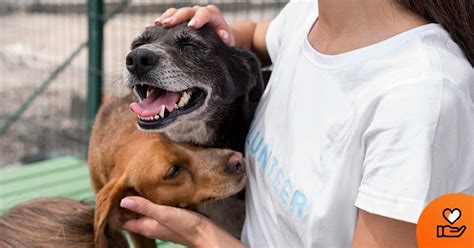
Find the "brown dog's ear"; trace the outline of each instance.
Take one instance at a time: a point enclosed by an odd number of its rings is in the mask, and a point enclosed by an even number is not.
[[[116,236],[120,235],[120,228],[124,221],[122,210],[120,203],[121,199],[127,196],[127,191],[126,178],[124,174],[120,179],[111,180],[97,193],[96,200],[96,205],[94,219],[94,240],[96,248],[105,248],[109,247],[109,240],[113,240]]]

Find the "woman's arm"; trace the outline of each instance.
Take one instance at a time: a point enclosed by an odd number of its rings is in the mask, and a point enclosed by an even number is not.
[[[200,214],[183,209],[159,205],[153,203],[141,197],[128,197],[121,200],[120,206],[145,216],[138,219],[129,220],[123,225],[123,229],[131,232],[140,234],[149,238],[170,241],[190,247],[245,247],[242,243],[224,230],[216,225]]]
[[[360,209],[358,211],[358,217],[355,231],[351,247],[356,248],[371,247],[375,248],[380,247],[386,248],[395,247],[417,247],[416,234],[416,226],[415,224],[397,220],[370,213]]]
[[[251,21],[247,21],[236,24],[230,26],[231,33],[236,37],[237,37],[235,46],[240,47],[246,47],[252,49],[256,54],[263,65],[271,64],[270,58],[267,50],[265,38],[267,33],[268,27],[271,21],[264,21],[256,23]]]

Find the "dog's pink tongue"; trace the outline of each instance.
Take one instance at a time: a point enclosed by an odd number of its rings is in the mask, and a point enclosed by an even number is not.
[[[176,103],[181,97],[181,92],[167,92],[163,94],[157,90],[156,90],[141,102],[135,102],[130,104],[129,106],[133,112],[142,117],[149,117],[154,116],[160,113],[163,104],[170,113],[173,110]]]

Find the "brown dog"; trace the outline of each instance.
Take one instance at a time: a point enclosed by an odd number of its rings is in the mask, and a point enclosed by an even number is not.
[[[119,231],[120,227],[127,219],[138,217],[131,212],[123,209],[119,206],[121,198],[131,195],[139,195],[159,204],[181,207],[188,207],[217,199],[223,198],[236,193],[243,188],[246,176],[244,163],[240,153],[224,149],[202,148],[186,144],[172,142],[161,134],[140,132],[134,125],[135,115],[127,108],[133,97],[126,98],[113,100],[102,107],[96,119],[90,142],[88,162],[93,186],[97,194],[94,226],[96,247],[108,247],[105,230]],[[132,234],[132,238],[136,246],[145,247],[154,247],[154,241]]]

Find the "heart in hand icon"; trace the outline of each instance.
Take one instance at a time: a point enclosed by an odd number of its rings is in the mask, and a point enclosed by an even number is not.
[[[461,215],[461,211],[457,208],[451,209],[447,208],[443,210],[443,216],[450,224],[454,224],[459,219]]]

